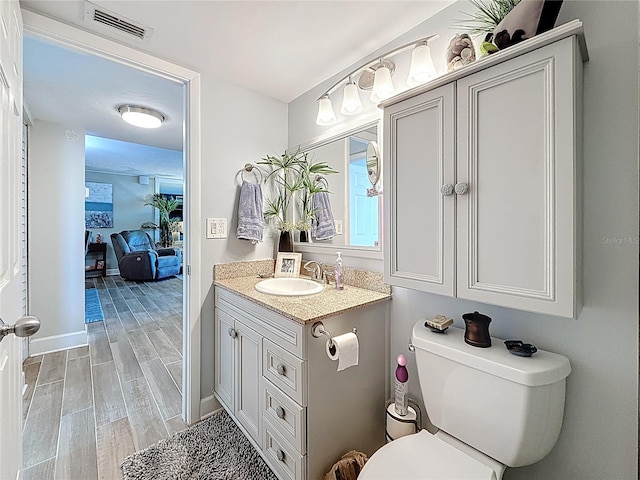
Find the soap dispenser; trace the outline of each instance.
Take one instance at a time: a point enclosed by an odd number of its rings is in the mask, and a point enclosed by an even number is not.
[[[337,290],[344,290],[343,264],[341,256],[341,252],[337,252],[337,258],[335,264],[334,274],[335,280],[335,285]]]

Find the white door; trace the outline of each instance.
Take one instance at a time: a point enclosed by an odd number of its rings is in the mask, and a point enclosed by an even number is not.
[[[6,324],[14,324],[22,315],[22,265],[20,251],[20,232],[19,228],[22,118],[22,79],[21,72],[22,26],[18,0],[0,2],[0,317]],[[22,401],[21,340],[11,333],[0,340],[0,479],[20,479],[22,458]]]
[[[235,416],[257,443],[261,444],[260,413],[260,380],[262,373],[262,337],[250,328],[237,320],[235,323],[236,341],[235,345],[236,349],[235,357],[236,363],[236,385]]]

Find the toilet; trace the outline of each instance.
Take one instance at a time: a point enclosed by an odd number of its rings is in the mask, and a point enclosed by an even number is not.
[[[506,468],[530,465],[544,458],[554,447],[560,432],[564,410],[566,377],[571,373],[570,363],[564,356],[540,350],[529,358],[510,354],[501,339],[491,338],[491,348],[480,348],[471,346],[464,342],[464,330],[452,326],[443,333],[435,333],[426,328],[423,320],[415,324],[412,333],[412,341],[422,394],[429,420],[438,430],[434,435],[426,430],[400,438],[384,446],[373,454],[360,473],[357,480],[469,480],[500,480]]]

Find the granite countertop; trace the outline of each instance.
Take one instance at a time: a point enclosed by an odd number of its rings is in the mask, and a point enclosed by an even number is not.
[[[239,295],[261,306],[273,311],[301,324],[307,324],[349,311],[391,299],[391,295],[364,289],[346,284],[344,290],[340,291],[336,290],[334,285],[326,285],[324,291],[317,294],[305,296],[279,296],[264,294],[255,290],[255,284],[263,279],[254,276],[215,280],[214,285]]]

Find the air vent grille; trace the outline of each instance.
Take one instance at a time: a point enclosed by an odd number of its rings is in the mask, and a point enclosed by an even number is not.
[[[148,41],[154,30],[137,22],[127,19],[115,12],[111,11],[85,0],[84,17],[85,22],[92,25],[94,29],[99,29],[106,33],[107,31],[131,38],[136,38],[137,40]]]
[[[145,39],[145,29],[108,13],[95,9],[93,20],[95,21],[119,30],[123,32],[134,36],[141,39]]]

